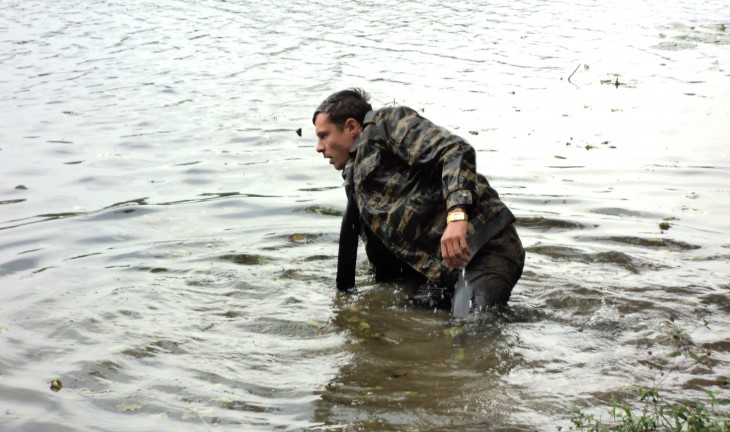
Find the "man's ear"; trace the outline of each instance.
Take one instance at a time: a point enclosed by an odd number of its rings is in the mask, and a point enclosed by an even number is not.
[[[353,138],[358,136],[361,131],[361,127],[359,123],[353,118],[348,118],[345,123],[345,130],[349,135],[353,137]]]

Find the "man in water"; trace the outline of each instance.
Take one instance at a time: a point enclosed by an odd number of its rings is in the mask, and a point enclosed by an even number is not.
[[[367,93],[360,89],[349,89],[334,93],[322,102],[314,113],[313,122],[318,140],[316,150],[329,160],[336,170],[343,170],[348,202],[341,229],[337,281],[338,290],[355,292],[354,279],[358,236],[363,238],[368,258],[375,271],[376,281],[407,279],[421,284],[413,297],[414,302],[447,308],[460,270],[465,267],[464,279],[474,294],[471,305],[478,310],[507,303],[524,267],[525,253],[514,226],[515,218],[483,176],[476,172],[476,154],[474,148],[463,139],[434,124],[408,107],[392,107],[373,110]]]

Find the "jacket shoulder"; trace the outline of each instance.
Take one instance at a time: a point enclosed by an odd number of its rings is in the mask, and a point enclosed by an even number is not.
[[[395,107],[388,107],[368,112],[365,117],[364,124],[379,123],[396,123],[405,118],[415,116],[419,116],[417,112],[409,107],[401,106]]]
[[[366,116],[362,127],[366,130],[370,129],[370,133],[380,136],[383,140],[393,140],[397,142],[401,141],[406,132],[416,125],[422,123],[422,117],[414,110],[410,108],[402,106],[396,107],[389,107],[369,112]]]

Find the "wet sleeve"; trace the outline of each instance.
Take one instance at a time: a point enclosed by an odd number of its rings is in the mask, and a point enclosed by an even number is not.
[[[440,173],[442,195],[447,210],[457,206],[462,206],[468,209],[476,204],[477,192],[476,153],[473,147],[462,138],[422,117],[415,111],[405,108],[401,108],[393,111],[391,122],[390,140],[395,152],[410,165],[420,169],[433,170]]]

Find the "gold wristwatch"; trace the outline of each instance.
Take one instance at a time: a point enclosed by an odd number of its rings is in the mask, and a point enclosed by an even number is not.
[[[447,224],[456,221],[468,221],[467,214],[463,211],[452,211],[454,212],[450,212],[447,216]]]

